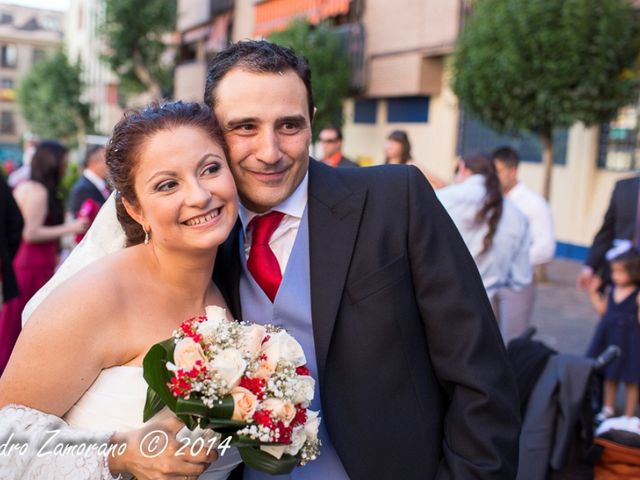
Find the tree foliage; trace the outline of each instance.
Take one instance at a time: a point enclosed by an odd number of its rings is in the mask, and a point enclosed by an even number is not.
[[[106,0],[104,21],[101,26],[107,45],[107,54],[102,57],[119,78],[121,91],[126,95],[136,94],[148,91],[156,99],[170,92],[173,76],[173,60],[167,58],[167,47],[161,36],[175,31],[177,11],[176,0],[148,0],[142,1],[120,0]]]
[[[454,62],[454,78],[452,86],[465,110],[500,131],[531,131],[539,136],[543,144],[546,174],[545,191],[548,197],[552,152],[551,134],[555,128],[567,128],[579,120],[588,125],[609,121],[620,107],[637,100],[639,81],[635,71],[640,50],[640,24],[628,0],[478,0],[475,4],[458,44]]]
[[[89,105],[81,100],[83,85],[81,78],[81,67],[79,63],[70,64],[67,55],[61,50],[56,52],[51,56],[36,63],[23,78],[18,88],[17,98],[22,114],[33,133],[42,138],[56,139],[71,145],[75,145],[79,135],[93,131]]]
[[[323,127],[329,124],[341,126],[342,122],[342,103],[349,93],[349,68],[347,60],[339,39],[327,23],[322,23],[313,28],[306,20],[301,19],[295,21],[285,30],[273,33],[269,37],[269,41],[291,48],[297,53],[305,57],[310,65],[312,73],[312,87],[317,110],[313,120],[313,138],[316,139],[319,132]]]

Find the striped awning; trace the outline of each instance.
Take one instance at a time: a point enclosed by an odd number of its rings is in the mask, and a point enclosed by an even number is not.
[[[299,17],[306,18],[311,24],[316,24],[325,19],[339,15],[349,13],[349,8],[350,0],[267,0],[255,6],[254,36],[265,36],[272,32],[285,29],[291,21]]]

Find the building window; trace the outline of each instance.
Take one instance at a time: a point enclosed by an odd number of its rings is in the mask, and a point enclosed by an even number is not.
[[[32,58],[32,63],[34,64],[46,58],[46,51],[42,49],[35,48],[33,49]]]
[[[392,123],[425,123],[428,121],[429,103],[429,97],[423,96],[414,96],[410,97],[390,98],[387,101],[387,122]]]
[[[0,88],[5,88],[10,89],[14,88],[14,80],[11,78],[4,77],[0,78]]]
[[[640,106],[637,104],[621,108],[617,113],[615,118],[610,122],[601,126],[600,133],[600,145],[598,159],[598,166],[605,169],[619,171],[627,171],[636,169],[640,165],[638,148],[640,148],[638,139],[640,131],[638,127],[640,112]]]
[[[527,133],[520,133],[508,134],[496,132],[480,121],[462,112],[458,140],[458,155],[477,153],[491,154],[496,148],[507,145],[517,150],[522,161],[537,163],[541,163],[543,148],[537,136]],[[559,165],[566,164],[568,129],[563,129],[553,133],[554,149],[554,164]]]
[[[9,13],[2,12],[1,14],[0,12],[0,24],[12,24],[13,20],[13,16]]]
[[[6,44],[1,46],[0,47],[0,66],[7,68],[15,68],[17,65],[17,50],[16,45],[10,44]]]
[[[363,99],[361,100],[355,100],[354,107],[354,123],[358,124],[376,124],[377,120],[377,100],[373,99]]]
[[[14,116],[13,112],[4,111],[0,113],[0,134],[14,134],[15,132]]]

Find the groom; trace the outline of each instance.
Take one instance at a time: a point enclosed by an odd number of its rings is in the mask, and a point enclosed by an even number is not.
[[[519,421],[515,385],[485,291],[473,261],[454,226],[418,169],[402,166],[388,166],[359,169],[333,169],[308,157],[314,108],[308,63],[289,50],[264,41],[245,41],[230,46],[211,60],[204,101],[214,107],[229,147],[229,161],[242,201],[239,224],[219,253],[215,276],[236,316],[252,322],[278,324],[287,328],[303,345],[311,372],[317,380],[315,409],[321,409],[323,445],[319,459],[294,472],[293,478],[326,479],[515,479],[517,468]],[[246,468],[244,478],[268,478]]]

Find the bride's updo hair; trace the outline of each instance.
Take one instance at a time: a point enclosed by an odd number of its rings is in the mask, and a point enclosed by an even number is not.
[[[108,168],[109,182],[116,192],[116,209],[118,219],[126,235],[128,246],[143,243],[145,236],[144,228],[128,214],[122,202],[123,198],[133,205],[139,204],[134,189],[134,180],[138,161],[147,141],[154,135],[162,131],[191,126],[199,128],[203,131],[216,143],[221,146],[228,158],[228,150],[219,125],[211,109],[204,104],[178,101],[165,103],[155,102],[141,109],[127,111],[116,125],[106,148],[106,161]]]

